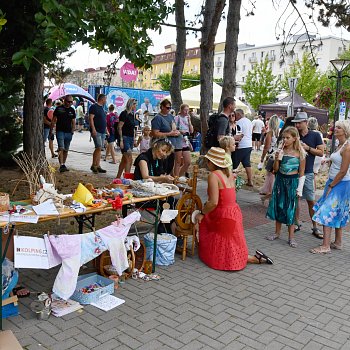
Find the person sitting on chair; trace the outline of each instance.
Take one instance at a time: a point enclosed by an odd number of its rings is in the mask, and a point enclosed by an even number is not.
[[[150,179],[156,182],[167,183],[171,183],[175,180],[170,174],[173,166],[168,166],[167,161],[168,157],[173,153],[174,149],[171,143],[166,139],[157,139],[153,144],[146,152],[142,153],[135,159],[134,166],[135,166],[134,177],[135,180]]]

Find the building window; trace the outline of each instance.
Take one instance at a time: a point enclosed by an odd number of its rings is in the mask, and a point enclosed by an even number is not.
[[[198,70],[198,65],[194,65],[193,71],[197,72]]]
[[[275,55],[275,50],[270,50],[270,55],[273,56]]]
[[[162,69],[160,69],[160,74],[163,74],[164,72],[164,70]]]
[[[169,64],[166,64],[166,70],[170,69],[169,68]]]
[[[218,66],[217,70],[217,74],[220,74],[220,70],[221,70]]]
[[[190,61],[187,61],[187,66],[190,67]]]
[[[242,71],[245,71],[246,70],[246,66],[244,64],[242,67]]]
[[[243,54],[243,60],[246,60],[246,54]]]
[[[245,77],[242,77],[242,82],[245,82]]]
[[[253,56],[255,59],[256,55],[256,52],[253,52],[252,54],[252,58]]]
[[[261,53],[261,57],[263,60],[264,56],[264,51],[262,51]]]

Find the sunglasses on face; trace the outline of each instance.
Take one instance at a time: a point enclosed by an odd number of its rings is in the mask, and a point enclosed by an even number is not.
[[[169,110],[171,109],[171,106],[165,106],[166,109]]]
[[[71,100],[66,100],[67,103],[73,103],[73,101]]]

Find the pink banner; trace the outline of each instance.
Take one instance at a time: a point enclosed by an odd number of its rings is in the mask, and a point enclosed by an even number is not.
[[[133,63],[127,62],[120,68],[120,75],[121,79],[127,82],[134,81],[136,81],[138,75],[138,71],[137,68],[135,68]]]

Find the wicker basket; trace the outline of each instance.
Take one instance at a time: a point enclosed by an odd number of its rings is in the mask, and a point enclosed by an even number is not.
[[[0,192],[0,212],[6,211],[10,209],[9,193],[4,193]]]

